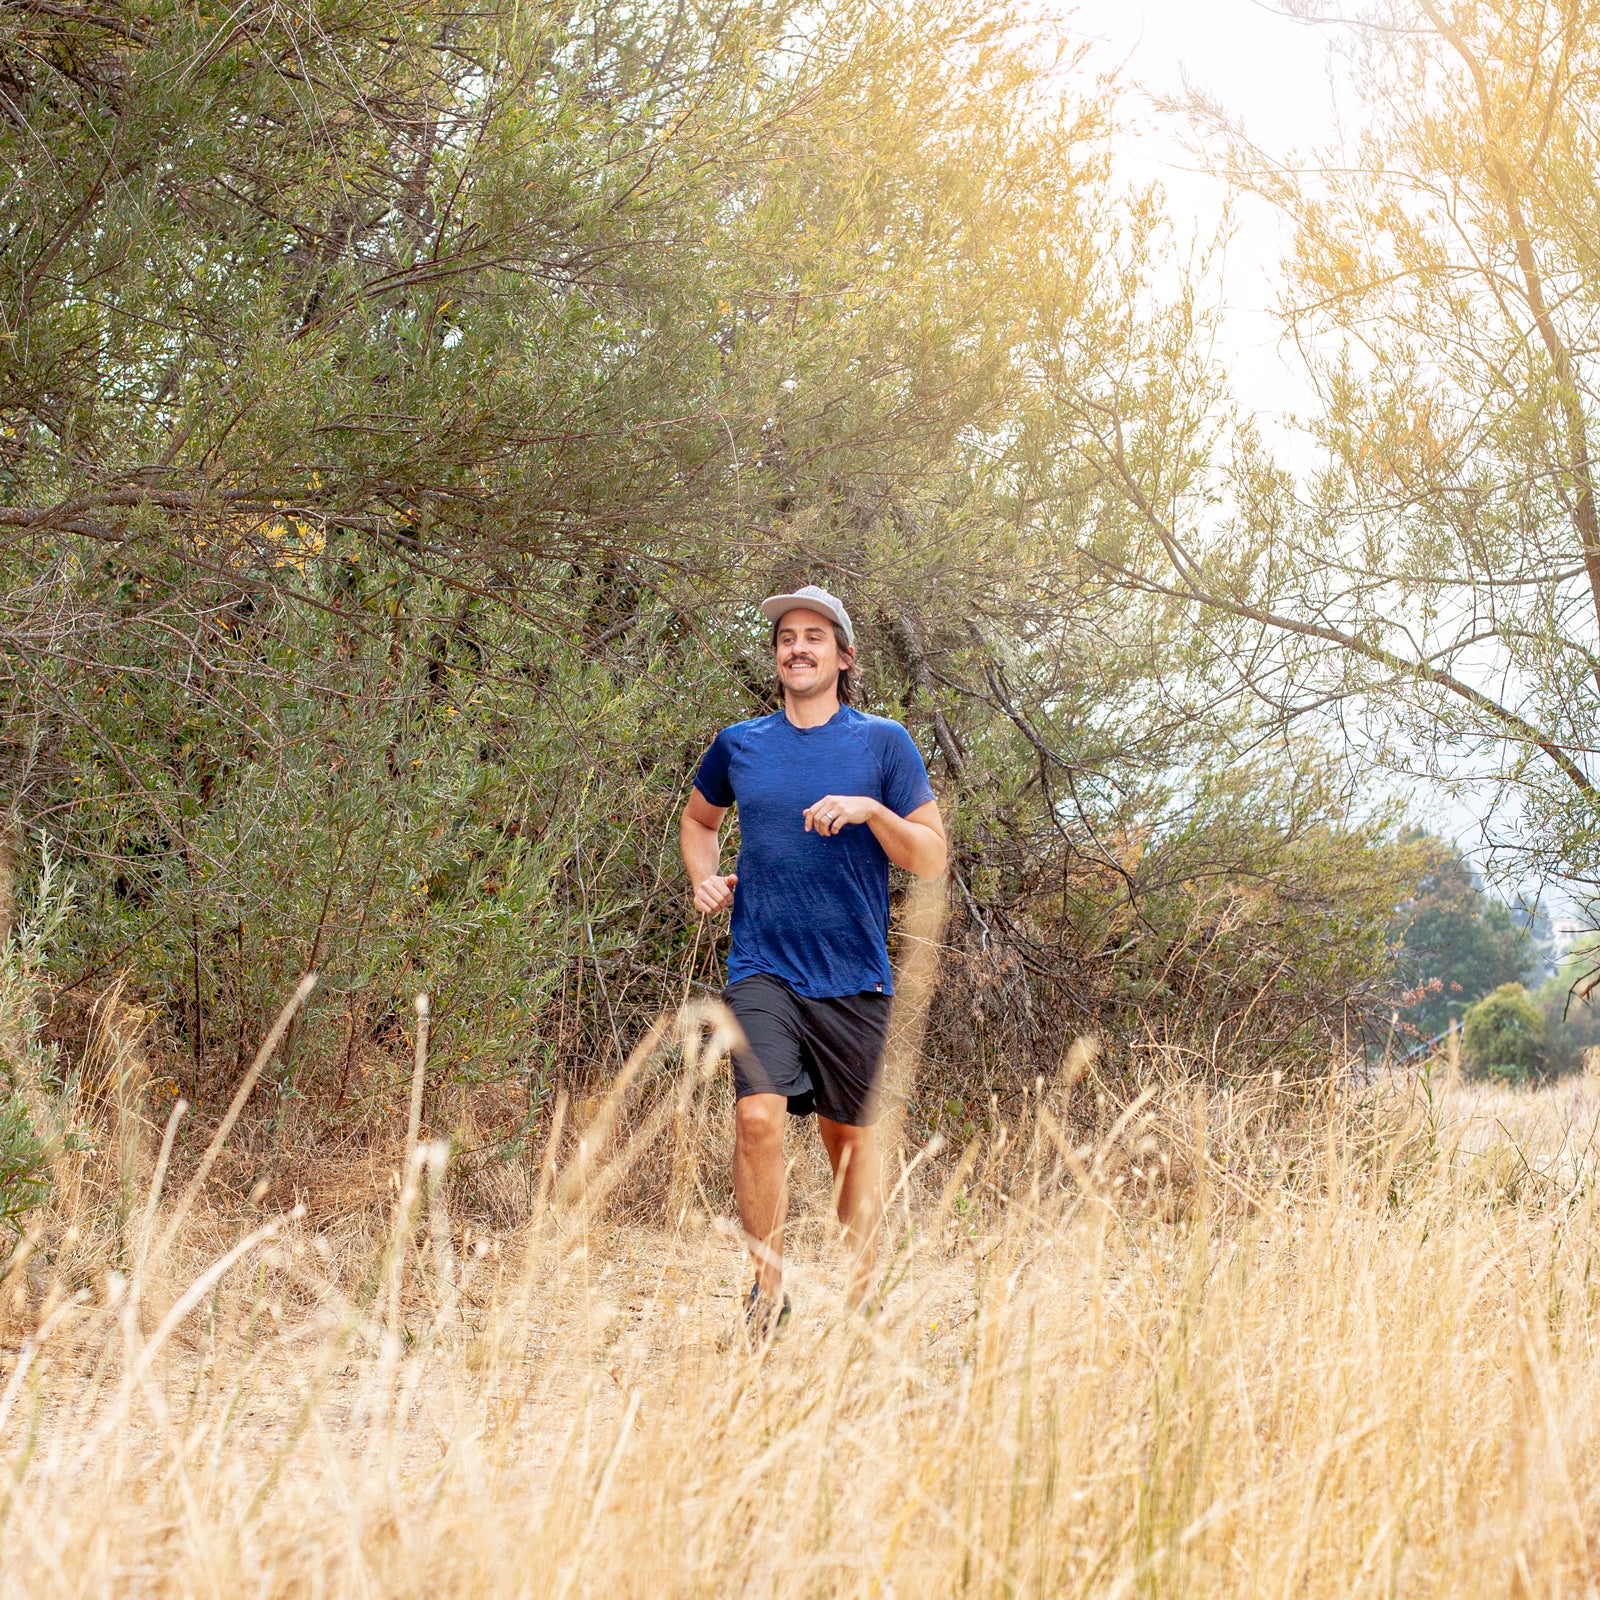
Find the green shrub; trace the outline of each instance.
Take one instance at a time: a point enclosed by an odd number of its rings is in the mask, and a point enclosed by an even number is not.
[[[1495,1083],[1512,1088],[1521,1088],[1526,1086],[1529,1080],[1528,1068],[1520,1063],[1497,1062],[1490,1065],[1486,1070],[1486,1076]]]
[[[1550,1068],[1549,1038],[1545,1016],[1520,983],[1504,983],[1469,1008],[1464,1015],[1462,1033],[1463,1057],[1474,1073],[1513,1085],[1547,1075]]]
[[[19,1096],[11,1093],[0,1106],[0,1226],[19,1227],[21,1217],[41,1202],[49,1187],[48,1158]]]
[[[54,1048],[41,1039],[39,994],[48,953],[64,928],[73,907],[73,891],[61,874],[59,860],[47,839],[41,839],[35,880],[13,928],[0,946],[0,1227],[19,1228],[21,1217],[41,1203],[50,1188],[51,1151],[70,1144],[68,1109],[71,1099],[58,1073]],[[9,862],[4,865],[6,895],[14,895]]]

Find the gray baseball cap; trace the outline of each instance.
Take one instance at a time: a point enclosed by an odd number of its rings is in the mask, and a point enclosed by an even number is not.
[[[804,608],[830,617],[842,628],[847,646],[854,648],[854,631],[851,619],[843,603],[827,591],[816,585],[807,585],[794,592],[770,596],[760,602],[760,611],[770,622],[777,623],[788,611]]]

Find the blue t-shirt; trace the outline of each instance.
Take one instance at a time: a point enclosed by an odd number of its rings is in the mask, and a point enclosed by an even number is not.
[[[870,796],[904,817],[934,797],[922,758],[904,726],[845,706],[819,728],[798,729],[781,710],[722,730],[699,765],[694,785],[713,806],[738,806],[740,840],[727,977],[729,984],[760,973],[776,977],[807,998],[830,998],[870,991],[893,993],[887,948],[889,860],[868,825],[850,825],[832,837],[805,830],[804,810],[827,794]]]

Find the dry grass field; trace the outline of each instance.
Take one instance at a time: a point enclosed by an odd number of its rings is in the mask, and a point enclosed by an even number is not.
[[[1297,1106],[1269,1092],[1161,1090],[1076,1143],[1043,1097],[1026,1118],[898,1167],[885,1295],[871,1318],[846,1316],[823,1176],[808,1143],[798,1146],[793,1326],[767,1350],[728,1340],[749,1274],[737,1241],[704,1200],[726,1136],[720,1085],[688,1063],[677,1088],[573,1114],[526,1186],[519,1224],[479,1231],[427,1143],[371,1203],[338,1216],[225,1212],[173,1182],[155,1206],[116,1202],[105,1153],[78,1156],[33,1247],[6,1275],[0,1402],[0,1596],[64,1596],[1165,1596],[1564,1595],[1593,1593],[1600,1554],[1600,1303],[1594,1185],[1600,1093],[1581,1082],[1533,1095],[1384,1083]],[[666,1196],[648,1224],[628,1196],[647,1187]]]

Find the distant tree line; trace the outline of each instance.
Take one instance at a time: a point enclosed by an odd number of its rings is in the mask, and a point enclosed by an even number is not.
[[[1425,856],[1425,867],[1397,914],[1391,932],[1396,957],[1398,1030],[1390,1055],[1448,1051],[1445,1035],[1453,1029],[1467,1070],[1514,1084],[1547,1079],[1584,1068],[1586,1051],[1600,1045],[1600,1000],[1596,1000],[1593,941],[1556,953],[1536,942],[1529,919],[1487,892],[1479,874],[1459,850],[1436,838],[1419,834],[1412,837]]]

